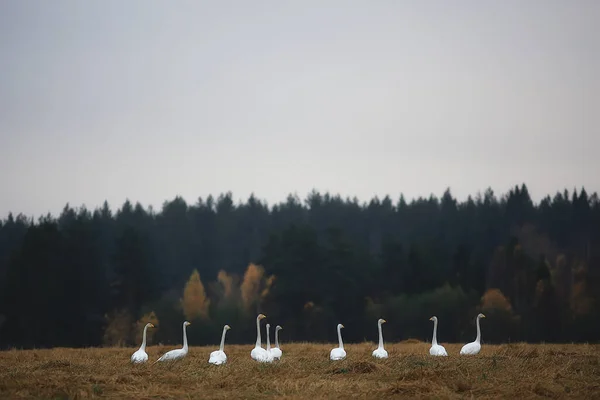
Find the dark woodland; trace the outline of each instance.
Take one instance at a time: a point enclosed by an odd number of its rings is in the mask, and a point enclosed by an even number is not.
[[[181,344],[181,323],[187,319],[193,324],[187,329],[190,345],[218,344],[223,324],[229,324],[228,343],[252,343],[256,340],[255,319],[258,312],[263,312],[272,326],[281,325],[280,341],[336,341],[336,323],[343,323],[345,342],[377,341],[377,318],[385,318],[384,334],[386,342],[408,339],[431,340],[432,314],[439,318],[438,341],[470,343],[475,337],[474,317],[481,311],[488,317],[481,321],[483,343],[530,342],[596,342],[600,336],[600,199],[582,189],[551,194],[536,204],[523,184],[498,197],[491,189],[459,203],[448,188],[440,198],[433,196],[413,200],[374,198],[367,202],[314,191],[304,199],[290,195],[285,202],[270,206],[254,196],[237,205],[230,192],[189,204],[180,197],[164,203],[160,211],[127,201],[116,210],[106,203],[94,210],[66,205],[59,216],[47,215],[36,219],[20,214],[10,214],[0,222],[0,348],[28,348],[139,345],[142,327],[148,320],[157,326],[149,332],[150,344]]]

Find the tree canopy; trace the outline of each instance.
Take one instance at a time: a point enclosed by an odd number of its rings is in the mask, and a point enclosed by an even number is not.
[[[233,326],[228,341],[251,344],[255,339],[254,319],[259,311],[265,313],[272,325],[284,325],[282,340],[335,341],[337,322],[344,323],[346,341],[377,340],[376,319],[386,318],[386,341],[414,338],[431,341],[431,315],[439,316],[439,337],[442,342],[471,341],[474,336],[474,319],[479,311],[489,316],[482,324],[483,341],[596,341],[600,334],[600,202],[596,193],[589,195],[584,189],[558,192],[534,204],[524,183],[498,198],[491,189],[459,202],[447,189],[440,199],[433,195],[412,200],[375,197],[364,204],[355,199],[313,191],[303,200],[290,194],[286,201],[270,206],[253,195],[236,205],[230,192],[188,204],[181,196],[165,202],[158,212],[127,201],[114,211],[106,202],[95,210],[67,205],[59,216],[45,215],[36,221],[21,214],[0,220],[0,347],[22,347],[134,345],[145,322],[154,322],[153,341],[179,344],[183,319],[194,320],[187,334],[193,346],[217,342],[224,323]]]

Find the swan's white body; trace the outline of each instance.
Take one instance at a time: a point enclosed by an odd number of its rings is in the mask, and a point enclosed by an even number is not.
[[[270,350],[273,357],[273,358],[278,360],[282,357],[282,352],[279,346],[278,335],[278,331],[282,329],[282,327],[278,325],[277,325],[275,329],[275,347]]]
[[[432,342],[432,345],[430,349],[430,355],[435,356],[448,356],[448,355],[445,348],[437,343],[437,328],[438,320],[436,316],[434,316],[430,318],[434,323]]]
[[[210,353],[209,363],[219,365],[226,363],[227,357],[224,351],[224,345],[226,333],[229,329],[231,329],[229,325],[225,325],[223,331],[219,350],[214,351]]]
[[[372,356],[376,358],[388,358],[388,353],[384,348],[383,338],[382,331],[382,323],[386,322],[387,321],[383,319],[379,319],[378,322],[379,340],[379,344],[377,349],[376,349],[372,352]]]
[[[476,318],[477,335],[475,341],[466,344],[461,348],[460,353],[462,355],[475,355],[479,353],[481,348],[480,342],[481,338],[480,324],[479,322],[480,318],[485,318],[484,314],[480,313]]]
[[[337,326],[337,330],[339,343],[339,347],[335,348],[333,348],[330,352],[330,360],[343,360],[346,356],[346,351],[344,350],[343,343],[341,335],[341,328],[345,328],[342,324],[338,324]]]
[[[146,343],[147,331],[148,327],[153,327],[155,326],[151,323],[147,323],[144,328],[143,333],[143,338],[142,343],[140,347],[137,351],[132,354],[131,358],[131,362],[136,364],[139,363],[143,363],[147,362],[148,358],[148,355],[145,350],[146,348]]]
[[[155,362],[173,361],[178,360],[183,358],[187,355],[188,351],[188,344],[187,340],[186,327],[192,324],[186,320],[183,324],[183,347],[180,349],[175,349],[170,351],[166,353],[162,356]]]
[[[256,319],[257,331],[257,338],[255,346],[251,352],[251,358],[257,361],[262,362],[266,362],[268,358],[267,351],[263,348],[261,346],[260,322],[260,320],[267,317],[263,314],[259,314]]]

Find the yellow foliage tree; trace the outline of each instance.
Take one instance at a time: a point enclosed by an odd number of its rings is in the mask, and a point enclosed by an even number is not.
[[[486,323],[488,327],[488,340],[505,340],[517,334],[520,317],[514,314],[510,301],[498,288],[491,288],[485,292],[481,299],[481,303],[480,310],[487,316]]]
[[[245,308],[249,309],[256,303],[268,295],[271,287],[274,282],[275,278],[274,276],[265,277],[264,267],[250,263],[247,268],[240,288],[242,300]]]
[[[135,343],[141,343],[143,334],[143,329],[147,323],[152,323],[154,326],[154,328],[149,328],[147,331],[147,342],[150,344],[155,333],[159,326],[159,321],[154,311],[152,311],[144,315],[136,322],[134,327],[135,337]]]
[[[208,312],[210,303],[210,299],[206,295],[206,293],[198,271],[194,269],[184,289],[183,299],[181,301],[184,315],[189,320],[200,318],[208,318]]]
[[[265,298],[269,293],[272,286],[275,281],[275,277],[276,276],[272,275],[268,277],[265,282],[264,287],[261,293],[261,299]]]
[[[225,299],[229,299],[231,297],[233,289],[233,277],[227,274],[224,270],[220,270],[218,274],[217,278],[219,282],[222,285],[224,293],[224,297]]]
[[[482,297],[481,302],[482,303],[481,308],[483,309],[504,311],[508,312],[512,312],[512,307],[509,301],[498,288],[491,288],[486,291]]]
[[[126,310],[118,310],[104,316],[108,323],[103,336],[103,344],[107,346],[125,346],[129,340],[131,334],[132,320],[131,314]]]

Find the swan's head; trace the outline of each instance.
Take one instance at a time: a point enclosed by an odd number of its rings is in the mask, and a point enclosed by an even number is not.
[[[478,319],[482,318],[486,318],[486,316],[484,314],[480,313],[479,313],[477,317]]]
[[[270,325],[268,322],[266,325],[266,329],[269,330],[270,329]]]
[[[228,325],[225,325],[224,328],[225,330],[229,330],[232,328]]]
[[[345,328],[343,324],[339,323],[341,324],[338,324],[338,328]]]
[[[276,329],[276,331],[284,329],[279,325],[277,325],[275,329]]]
[[[185,321],[184,324],[184,326],[188,326],[192,324],[191,323],[187,321]]]
[[[260,320],[266,318],[266,317],[265,315],[261,313],[261,314],[258,315],[257,319]]]
[[[151,323],[147,323],[146,326],[149,327],[154,328],[155,326]]]
[[[380,324],[381,324],[388,322],[384,319],[379,319],[378,322]]]
[[[437,317],[436,316],[432,316],[429,320],[431,321],[435,321],[433,322],[437,321]]]

